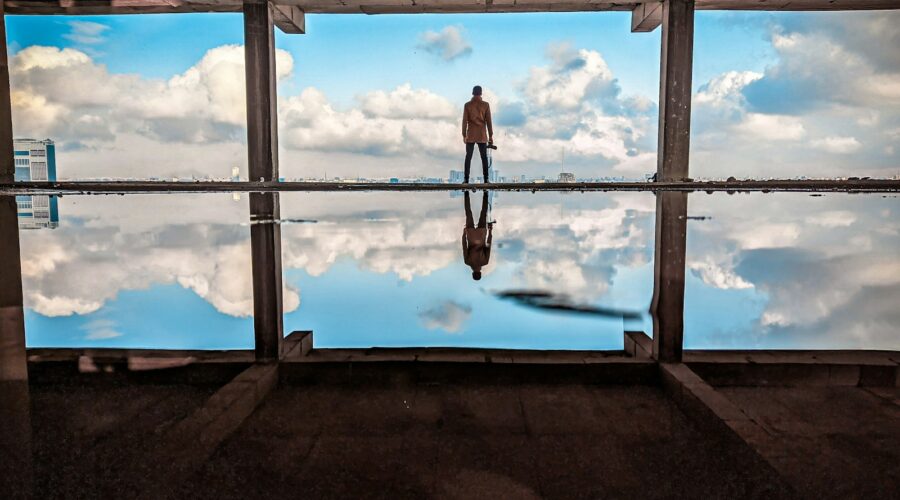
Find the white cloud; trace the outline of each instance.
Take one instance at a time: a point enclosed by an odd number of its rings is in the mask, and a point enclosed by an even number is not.
[[[550,66],[532,68],[524,87],[525,96],[536,106],[566,110],[570,110],[587,107],[593,99],[615,99],[619,91],[617,83],[605,60],[599,52],[585,49],[576,50],[567,44],[551,45],[546,53],[551,61]]]
[[[820,149],[833,154],[846,154],[858,151],[863,146],[855,137],[843,137],[832,136],[813,140],[810,143],[813,148]]]
[[[695,96],[692,120],[692,174],[702,177],[770,177],[889,176],[896,172],[896,163],[890,153],[894,140],[882,132],[900,126],[900,58],[886,44],[900,39],[900,13],[877,13],[855,12],[838,16],[831,14],[805,14],[801,16],[786,16],[770,26],[770,40],[778,59],[761,73],[736,70],[723,73],[703,85]]]
[[[409,83],[399,86],[391,92],[373,91],[366,94],[360,98],[361,109],[366,115],[387,118],[412,119],[424,118],[431,119],[452,119],[457,117],[457,107],[441,96],[423,89],[413,89]]]
[[[11,58],[14,124],[17,135],[55,138],[61,145],[59,177],[128,177],[221,176],[236,164],[244,166],[245,106],[242,47],[230,45],[210,49],[193,67],[166,80],[112,73],[81,50],[34,46],[24,49]],[[617,83],[599,52],[553,45],[548,51],[550,65],[533,69],[521,90],[524,100],[510,102],[485,89],[495,116],[503,116],[504,106],[526,118],[498,127],[494,138],[503,149],[496,157],[504,165],[540,166],[557,162],[563,149],[572,165],[610,166],[621,172],[636,172],[648,163],[655,123],[652,102],[640,96],[620,97]],[[356,107],[337,106],[320,90],[311,86],[295,94],[280,94],[279,126],[286,157],[306,161],[283,161],[285,176],[320,174],[325,163],[334,174],[385,175],[372,171],[382,158],[396,158],[388,164],[392,175],[402,174],[399,168],[422,175],[445,175],[448,168],[458,168],[462,149],[458,134],[462,103],[452,103],[445,97],[407,83],[388,90],[374,90],[358,95]],[[293,69],[293,59],[281,49],[276,53],[279,78],[286,78]],[[204,156],[205,163],[192,160]]]
[[[139,134],[166,143],[206,143],[241,140],[245,121],[244,60],[242,46],[229,45],[212,49],[194,66],[167,81],[143,78],[136,75],[113,74],[79,50],[34,46],[25,48],[10,59],[11,81],[14,89],[13,116],[16,133],[27,136],[51,137],[65,144],[79,144],[94,147],[105,146],[122,134]],[[278,75],[283,78],[292,71],[292,59],[286,51],[276,52]],[[140,157],[145,152],[134,152],[133,156]]]
[[[787,141],[798,140],[805,136],[806,131],[800,119],[791,116],[762,114],[758,113],[748,113],[740,124],[735,128],[740,132],[750,135],[758,139],[777,141]]]
[[[109,29],[109,26],[100,23],[85,21],[69,21],[70,32],[63,35],[63,38],[82,45],[93,45],[101,43],[105,41],[104,33]]]
[[[418,47],[447,61],[452,61],[461,57],[466,56],[472,53],[472,47],[464,37],[462,33],[463,29],[459,26],[447,26],[439,32],[431,31],[426,31],[420,35],[420,41]]]
[[[723,108],[739,108],[744,106],[742,91],[747,85],[762,78],[763,74],[751,71],[729,71],[714,78],[700,88],[694,98],[695,103],[701,105],[708,105]]]

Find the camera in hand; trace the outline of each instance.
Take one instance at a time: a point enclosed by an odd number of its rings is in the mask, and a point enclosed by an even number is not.
[[[498,149],[497,146],[492,143],[488,143],[486,147],[490,149],[496,150]]]

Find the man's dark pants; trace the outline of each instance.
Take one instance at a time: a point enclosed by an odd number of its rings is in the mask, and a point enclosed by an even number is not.
[[[486,143],[477,143],[478,146],[483,168],[483,176],[484,182],[489,182],[489,171],[487,155],[487,147]],[[475,143],[466,143],[465,170],[464,169],[465,182],[468,183],[470,176],[471,162],[474,150]]]

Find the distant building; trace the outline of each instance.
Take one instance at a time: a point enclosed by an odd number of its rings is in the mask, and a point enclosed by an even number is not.
[[[573,173],[565,172],[561,172],[558,177],[558,182],[563,183],[575,183],[576,181],[575,175]]]
[[[390,178],[389,183],[394,184],[398,184],[400,182],[398,178]]]
[[[462,183],[464,180],[464,172],[459,170],[450,170],[448,180],[448,182],[453,184],[458,183]]]
[[[231,181],[235,182],[239,182],[240,180],[240,171],[239,167],[232,167]]]
[[[56,170],[55,145],[52,140],[14,139],[14,163],[15,169],[14,180],[19,182],[28,181],[56,181]],[[18,223],[20,227],[25,229],[56,228],[59,220],[57,198],[46,195],[16,195]]]

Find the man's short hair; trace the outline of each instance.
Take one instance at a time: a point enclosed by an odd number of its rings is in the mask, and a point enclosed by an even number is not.
[[[473,279],[477,281],[481,279],[482,273],[479,271],[474,271],[472,274]]]
[[[477,85],[473,87],[472,93],[474,96],[478,96],[482,95],[482,87],[479,85]]]

